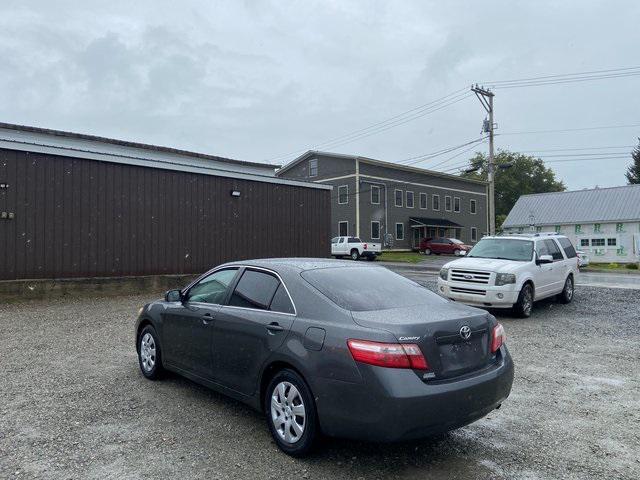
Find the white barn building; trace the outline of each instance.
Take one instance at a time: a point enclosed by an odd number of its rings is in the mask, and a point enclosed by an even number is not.
[[[577,248],[589,253],[592,262],[603,263],[631,263],[640,261],[640,184],[618,187],[524,195],[519,198],[503,224],[503,230],[507,233],[537,232],[554,231],[568,236]]]

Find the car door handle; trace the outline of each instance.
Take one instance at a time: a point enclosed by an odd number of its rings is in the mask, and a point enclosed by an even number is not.
[[[212,314],[210,313],[205,313],[202,317],[203,322],[208,323],[214,320],[214,318]]]
[[[284,327],[283,327],[276,322],[274,322],[269,324],[265,327],[271,332],[276,332],[283,331],[284,329]]]

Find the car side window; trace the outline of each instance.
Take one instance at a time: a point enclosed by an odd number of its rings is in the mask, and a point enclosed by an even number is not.
[[[544,242],[548,250],[550,255],[552,255],[554,261],[563,260],[565,260],[564,259],[563,255],[555,241],[551,239],[546,239],[548,240],[544,240]]]
[[[550,253],[544,241],[538,241],[536,245],[537,256],[538,258],[544,255],[550,255]]]
[[[568,259],[569,258],[575,258],[577,255],[576,251],[570,240],[567,238],[558,238],[559,242],[563,249]]]
[[[279,284],[270,305],[269,310],[282,313],[294,314],[295,310],[290,299],[288,294],[283,284]]]
[[[276,292],[280,283],[278,279],[273,275],[269,273],[261,271],[246,269],[239,280],[229,301],[229,305],[233,306],[264,310],[268,309]]]
[[[237,268],[219,270],[205,277],[188,290],[187,295],[187,301],[208,303],[213,304],[221,304],[224,300],[229,286],[232,282],[237,273]]]

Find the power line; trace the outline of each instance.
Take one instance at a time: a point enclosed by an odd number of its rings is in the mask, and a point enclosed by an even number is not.
[[[456,146],[450,147],[426,154],[410,157],[399,161],[395,163],[406,165],[411,165],[425,161],[447,153],[449,153],[463,147],[481,142],[488,137],[482,137],[470,141]]]
[[[552,75],[540,76],[516,79],[509,80],[485,82],[480,82],[487,84],[493,84],[506,83],[528,81],[533,80],[548,79],[562,77],[585,75],[618,72],[640,69],[640,66],[636,66],[632,67],[627,67],[611,69],[580,72],[560,74]]]
[[[443,107],[448,106],[447,102],[454,101],[455,104],[464,92],[463,97],[467,96],[466,88],[462,88],[429,102],[405,111],[381,121],[360,129],[326,140],[314,146],[318,147],[339,142],[348,138],[366,133],[373,129],[378,129],[405,120],[410,121],[432,112],[429,111],[437,107]],[[300,149],[272,157],[266,160],[269,161],[285,157],[289,157],[294,154],[306,151],[308,149]]]
[[[596,127],[575,128],[571,129],[556,129],[548,130],[528,131],[504,132],[499,135],[503,136],[508,135],[534,134],[547,133],[559,133],[581,131],[588,131],[604,129],[631,128],[640,127],[640,124],[628,124],[626,125],[600,126]]]

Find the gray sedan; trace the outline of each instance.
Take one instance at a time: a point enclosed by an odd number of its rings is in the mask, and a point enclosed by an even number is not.
[[[167,291],[165,298],[142,307],[136,326],[136,345],[142,374],[149,379],[158,379],[167,369],[246,403],[265,413],[269,428],[278,446],[289,455],[302,455],[309,451],[317,434],[383,442],[415,439],[464,426],[497,409],[510,393],[513,379],[513,364],[505,344],[504,330],[494,317],[484,311],[445,300],[416,283],[381,267],[325,259],[270,259],[227,263],[208,272],[183,289]]]

